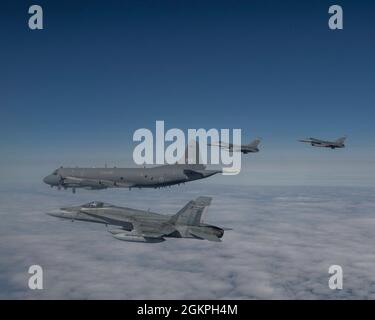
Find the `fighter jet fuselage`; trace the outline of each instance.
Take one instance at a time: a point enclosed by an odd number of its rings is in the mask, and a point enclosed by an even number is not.
[[[257,147],[241,146],[241,150],[240,151],[245,154],[250,153],[254,153],[259,152],[259,148]]]
[[[48,213],[50,215],[59,218],[104,224],[116,227],[108,230],[114,238],[125,241],[136,242],[160,242],[165,241],[164,237],[202,239],[219,242],[224,233],[224,229],[214,226],[202,223],[201,219],[203,214],[211,202],[211,198],[207,197],[200,197],[195,200],[190,202],[174,215],[167,215],[124,207],[120,207],[105,203],[96,201],[80,206],[62,208]]]
[[[310,146],[318,147],[322,147],[334,149],[339,148],[344,148],[345,146],[344,141],[345,143],[346,137],[342,137],[334,141],[327,141],[314,138],[309,138],[300,140],[298,141],[310,144],[312,145]]]
[[[221,170],[207,170],[204,165],[174,164],[176,165],[166,165],[149,168],[62,168],[56,169],[53,173],[45,177],[43,181],[52,187],[63,188],[72,188],[75,193],[75,188],[98,189],[104,189],[113,187],[134,188],[156,188],[174,185],[205,178],[221,172]]]
[[[259,148],[258,147],[262,139],[258,138],[248,144],[237,145],[230,143],[228,143],[221,141],[211,143],[207,144],[210,146],[219,147],[219,148],[227,150],[231,152],[241,152],[245,154],[250,153],[254,153],[259,152]]]

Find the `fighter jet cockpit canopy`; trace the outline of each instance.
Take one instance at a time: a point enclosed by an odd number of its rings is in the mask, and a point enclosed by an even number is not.
[[[105,203],[98,201],[92,201],[92,202],[85,204],[81,207],[86,208],[96,208],[111,207],[111,205],[107,203]]]

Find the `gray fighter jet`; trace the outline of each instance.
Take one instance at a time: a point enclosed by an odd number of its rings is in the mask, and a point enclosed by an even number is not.
[[[210,146],[216,146],[227,150],[231,152],[241,152],[245,154],[250,153],[259,152],[258,144],[259,145],[262,139],[258,138],[247,144],[237,145],[235,145],[231,143],[226,143],[221,141],[215,142],[210,143],[212,144],[207,144]]]
[[[309,138],[300,140],[297,141],[311,144],[311,146],[319,147],[332,148],[330,149],[340,148],[344,148],[345,146],[345,144],[344,143],[347,137],[345,136],[333,141],[327,141],[313,138]]]
[[[120,207],[105,203],[96,201],[80,206],[62,208],[58,210],[47,213],[52,216],[65,219],[99,223],[112,226],[108,231],[115,238],[119,240],[135,242],[148,242],[153,243],[165,241],[165,237],[199,239],[219,242],[224,233],[225,228],[221,228],[203,223],[201,219],[211,202],[212,198],[208,197],[200,197],[195,200],[188,202],[183,208],[174,215],[168,215],[160,214],[148,211],[138,210],[124,207]]]

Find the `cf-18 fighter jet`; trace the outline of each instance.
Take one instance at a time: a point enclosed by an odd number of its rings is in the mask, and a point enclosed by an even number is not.
[[[258,138],[247,144],[239,145],[235,145],[231,143],[221,142],[223,141],[214,142],[210,144],[207,145],[212,146],[216,146],[227,150],[231,152],[241,152],[245,154],[250,153],[259,152],[259,150],[258,146],[262,139]]]
[[[334,141],[326,141],[318,139],[313,138],[309,138],[301,140],[299,140],[297,141],[308,143],[312,145],[310,146],[320,147],[324,147],[333,149],[338,148],[344,148],[345,146],[344,141],[345,143],[346,137],[347,136],[343,137],[342,137]]]
[[[183,208],[174,215],[166,215],[123,207],[120,207],[105,203],[96,201],[80,206],[63,208],[48,213],[49,215],[65,219],[99,223],[107,225],[114,226],[114,228],[108,230],[116,239],[125,241],[138,242],[149,242],[153,243],[165,241],[165,237],[182,238],[188,238],[206,240],[220,242],[225,229],[210,225],[202,222],[202,216],[206,211],[212,200],[210,197],[200,197],[195,200],[188,202]]]
[[[62,188],[71,188],[74,194],[77,188],[84,188],[90,190],[94,190],[110,188],[160,188],[206,178],[218,173],[222,173],[222,170],[207,170],[204,164],[200,164],[199,153],[199,146],[196,142],[196,150],[193,155],[197,164],[171,164],[148,168],[105,168],[62,168],[57,169],[51,174],[45,177],[43,181],[52,187],[56,187],[60,190]],[[188,152],[185,150],[185,163],[188,163]],[[187,150],[191,147],[187,146]]]

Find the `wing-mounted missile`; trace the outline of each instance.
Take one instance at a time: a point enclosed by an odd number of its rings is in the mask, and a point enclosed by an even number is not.
[[[136,234],[132,232],[125,232],[123,231],[119,233],[112,234],[114,238],[119,239],[117,240],[132,242],[152,243],[159,243],[165,241],[165,239],[164,238],[159,236],[157,237],[151,236],[153,235],[147,236]]]
[[[112,235],[119,234],[123,233],[127,231],[132,231],[133,229],[133,228],[131,224],[124,226],[120,228],[110,229],[108,229],[108,232],[112,234]]]

